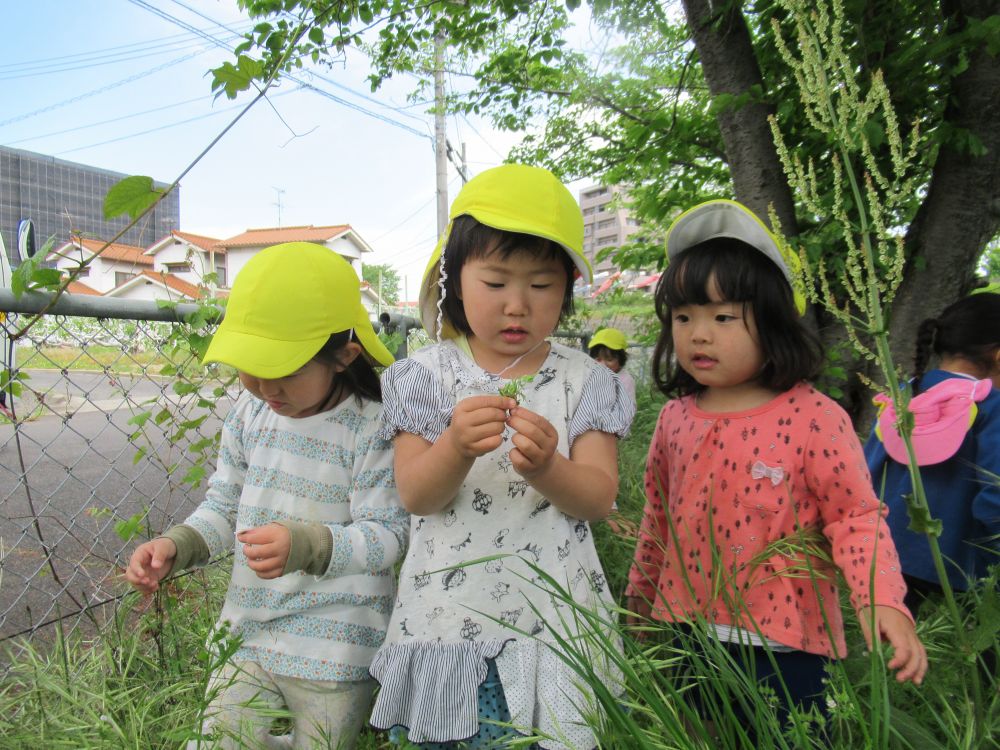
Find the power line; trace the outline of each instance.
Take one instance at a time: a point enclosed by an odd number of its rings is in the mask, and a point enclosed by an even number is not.
[[[188,54],[142,72],[99,88],[62,101],[0,122],[1,127],[27,119],[63,107],[143,78],[202,54],[208,50],[204,49],[199,52]]]
[[[92,61],[100,61],[112,56],[147,52],[154,50],[169,50],[189,43],[191,34],[184,33],[165,36],[143,41],[93,50],[31,60],[22,60],[11,63],[0,63],[0,73],[40,69],[57,65],[70,64],[80,67],[85,67]],[[233,35],[238,36],[243,32],[232,30]]]
[[[201,96],[135,113],[120,116],[86,124],[74,124],[71,128],[39,134],[35,134],[26,138],[9,141],[5,141],[5,145],[13,146],[17,144],[46,138],[119,122],[125,120],[170,109],[210,98],[206,96]]]
[[[236,104],[231,106],[176,122],[159,126],[135,133],[125,135],[99,142],[61,151],[54,155],[58,156],[110,144],[153,133],[205,119],[230,111],[243,109],[244,105]],[[293,93],[298,89],[294,89],[271,95],[275,98]]]

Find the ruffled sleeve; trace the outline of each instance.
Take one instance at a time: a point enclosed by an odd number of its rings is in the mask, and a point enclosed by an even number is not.
[[[399,432],[406,432],[420,436],[432,442],[437,440],[450,423],[454,407],[452,400],[441,383],[427,367],[412,359],[404,359],[395,363],[383,373],[381,382],[383,402],[382,426],[377,436],[385,440],[390,440]]]
[[[620,438],[627,437],[636,411],[635,397],[631,396],[619,379],[607,368],[602,365],[594,365],[583,385],[580,402],[569,422],[568,439],[571,446],[577,437],[591,430],[595,430],[613,434]]]

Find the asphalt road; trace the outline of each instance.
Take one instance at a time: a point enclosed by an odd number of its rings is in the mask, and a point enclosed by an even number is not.
[[[31,392],[14,404],[33,418],[18,425],[0,423],[0,643],[58,617],[123,593],[127,589],[117,573],[137,541],[121,539],[114,526],[148,509],[144,530],[156,533],[182,517],[201,500],[204,487],[196,490],[179,481],[193,464],[187,446],[194,441],[217,432],[231,401],[220,400],[215,415],[178,442],[170,440],[181,420],[203,415],[192,396],[181,399],[171,392],[171,382],[127,377],[114,382],[101,373],[33,371],[29,381]],[[143,423],[141,437],[131,437],[139,427],[128,420],[148,409],[155,413],[165,409],[178,416],[158,425],[152,417]],[[77,617],[66,619],[67,625],[76,625]]]

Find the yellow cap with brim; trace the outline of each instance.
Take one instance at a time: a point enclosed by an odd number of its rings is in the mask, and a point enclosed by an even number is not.
[[[332,334],[350,330],[367,353],[380,364],[388,366],[395,360],[378,338],[361,302],[359,278],[353,267],[333,250],[315,243],[291,242],[272,246],[254,255],[238,273],[229,297],[225,316],[208,347],[202,363],[221,362],[253,376],[268,379],[284,377],[296,371],[316,355]]]
[[[623,351],[627,349],[627,343],[625,335],[620,330],[608,327],[600,330],[591,338],[588,345],[588,350],[597,346],[602,345],[612,350]]]
[[[689,209],[674,220],[667,232],[666,247],[668,261],[673,259],[681,252],[704,241],[721,237],[738,239],[760,251],[779,267],[792,289],[796,308],[801,316],[805,311],[806,301],[802,288],[800,259],[792,252],[784,252],[782,244],[757,215],[749,209],[736,201],[721,199],[704,202]]]
[[[440,259],[454,219],[463,215],[470,215],[481,223],[495,229],[545,238],[558,244],[568,253],[584,281],[591,284],[593,274],[591,265],[583,253],[583,219],[579,205],[568,189],[548,170],[527,165],[507,164],[490,169],[474,177],[462,188],[451,207],[448,227],[432,253],[425,271],[420,296],[420,316],[426,331],[434,336],[437,326],[437,306],[440,294]],[[443,321],[441,336],[450,339],[457,335],[447,321]]]

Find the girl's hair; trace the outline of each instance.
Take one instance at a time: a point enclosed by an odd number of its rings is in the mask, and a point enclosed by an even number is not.
[[[454,219],[442,257],[441,264],[445,273],[442,308],[443,317],[461,334],[472,333],[464,309],[464,305],[460,297],[460,271],[467,260],[483,258],[496,252],[504,259],[517,252],[529,252],[545,259],[558,258],[565,269],[567,280],[560,319],[573,313],[573,290],[576,267],[569,253],[553,241],[533,235],[499,230],[483,224],[471,216],[463,215]]]
[[[624,367],[628,358],[627,352],[623,350],[613,349],[603,344],[599,344],[589,349],[589,356],[595,359],[603,354],[609,354],[614,357],[618,361],[620,365]]]
[[[331,387],[331,395],[342,384],[355,396],[359,403],[364,398],[380,402],[382,401],[380,381],[369,356],[365,350],[340,372],[335,375]],[[313,358],[325,364],[343,365],[340,355],[341,350],[352,340],[352,331],[344,331],[331,335]]]
[[[918,326],[914,359],[914,377],[918,378],[924,374],[933,352],[939,358],[945,355],[962,357],[978,365],[988,372],[994,367],[996,350],[1000,347],[1000,293],[978,293],[961,299],[949,306],[936,318],[925,319]]]
[[[738,239],[721,237],[704,241],[682,251],[669,263],[655,289],[655,309],[662,326],[653,354],[653,376],[658,389],[666,395],[686,395],[704,390],[703,386],[675,362],[672,334],[672,309],[686,305],[702,305],[712,302],[709,292],[714,286],[725,301],[740,303],[752,312],[765,364],[759,378],[760,384],[771,389],[785,391],[800,381],[816,377],[823,360],[823,349],[819,340],[803,323],[796,308],[791,287],[780,268],[756,248]]]

